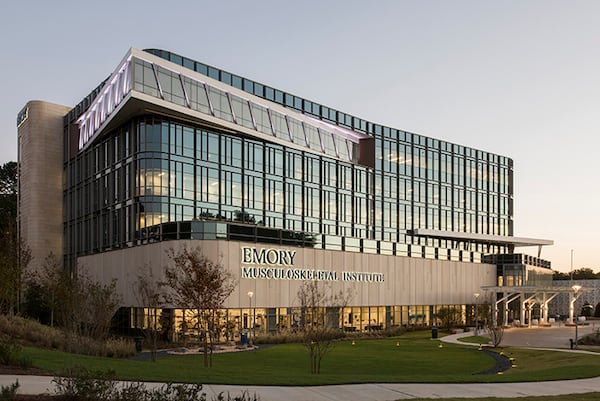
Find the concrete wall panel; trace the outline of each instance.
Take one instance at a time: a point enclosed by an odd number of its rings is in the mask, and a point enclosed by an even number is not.
[[[236,277],[237,287],[225,304],[228,308],[248,308],[250,303],[247,291],[253,291],[252,305],[258,307],[298,307],[297,294],[302,280],[241,278],[242,246],[270,249],[282,249],[296,251],[294,266],[277,266],[284,268],[302,269],[307,268],[337,272],[338,280],[329,283],[334,291],[350,289],[353,295],[349,305],[354,306],[420,305],[467,304],[473,303],[473,293],[481,292],[480,287],[495,285],[495,265],[490,265],[384,255],[368,254],[305,248],[288,248],[269,245],[217,240],[183,240],[162,242],[78,258],[80,267],[102,282],[110,282],[113,278],[117,279],[119,292],[123,295],[125,306],[138,305],[133,289],[139,266],[146,264],[152,266],[155,277],[164,279],[164,269],[171,263],[166,250],[199,247],[212,261],[219,261]],[[383,273],[386,277],[384,282],[353,282],[340,280],[343,271],[354,272]]]

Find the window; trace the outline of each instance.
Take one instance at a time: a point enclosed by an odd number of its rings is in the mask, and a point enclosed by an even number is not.
[[[254,117],[256,125],[256,129],[260,132],[270,135],[273,135],[273,130],[272,132],[269,116],[267,109],[255,103],[251,103],[252,109],[252,113]]]
[[[210,99],[215,117],[228,121],[233,121],[231,110],[228,99],[226,93],[220,90],[210,86],[209,85],[208,90]]]
[[[249,104],[247,100],[240,98],[234,95],[230,95],[232,108],[234,113],[236,123],[250,129],[255,129],[250,110]]]

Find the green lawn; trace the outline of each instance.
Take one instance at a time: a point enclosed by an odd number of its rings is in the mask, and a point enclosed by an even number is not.
[[[494,366],[494,360],[475,347],[445,344],[439,349],[439,342],[428,338],[428,333],[411,333],[402,337],[380,340],[355,340],[355,346],[349,341],[339,342],[323,360],[321,374],[316,376],[309,373],[307,352],[302,345],[294,344],[277,345],[262,350],[214,355],[214,368],[208,369],[203,367],[202,355],[184,356],[172,356],[160,358],[155,363],[84,356],[24,347],[24,353],[32,358],[34,366],[56,372],[70,366],[81,365],[93,370],[113,369],[119,378],[127,380],[154,381],[196,382],[218,384],[293,385],[306,385],[381,382],[495,382],[567,379],[600,376],[600,356],[514,349],[504,350],[507,355],[515,358],[516,367],[500,375],[483,375],[477,374]]]
[[[462,337],[457,340],[465,343],[482,344],[488,344],[490,343],[490,339],[486,337],[480,336],[471,336],[467,337]]]

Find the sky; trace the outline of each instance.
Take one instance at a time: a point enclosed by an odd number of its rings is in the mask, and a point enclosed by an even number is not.
[[[377,123],[506,156],[514,159],[514,236],[553,239],[555,244],[542,250],[541,258],[552,261],[553,269],[565,272],[582,267],[600,270],[600,231],[598,174],[600,167],[600,1],[564,0],[472,0],[356,1],[352,0],[254,1],[112,1],[29,0],[4,2],[0,8],[0,163],[16,160],[16,115],[30,99],[74,106],[112,72],[129,48],[163,48]],[[518,250],[537,256],[537,247]]]

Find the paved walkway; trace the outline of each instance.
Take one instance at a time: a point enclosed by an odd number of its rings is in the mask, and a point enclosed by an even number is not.
[[[420,398],[440,398],[461,397],[465,398],[488,397],[508,397],[545,396],[594,392],[600,392],[600,377],[590,379],[525,383],[457,384],[428,384],[424,383],[392,384],[366,384],[319,386],[303,387],[259,386],[204,385],[209,401],[213,396],[222,392],[237,395],[245,391],[259,396],[261,401],[381,401]],[[556,327],[554,328],[529,328],[509,329],[505,331],[503,345],[514,344],[533,348],[556,349],[568,352],[586,352],[584,351],[570,350],[568,339],[574,337],[574,327]],[[39,394],[53,392],[52,377],[0,375],[0,385],[6,386],[18,380],[20,384],[20,394]],[[463,333],[441,338],[447,342],[457,342],[459,337],[472,335],[472,333]],[[592,326],[578,328],[580,335],[594,330]],[[150,383],[147,386],[159,386],[162,384]],[[463,346],[468,343],[460,342]]]

